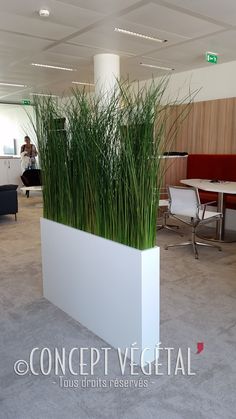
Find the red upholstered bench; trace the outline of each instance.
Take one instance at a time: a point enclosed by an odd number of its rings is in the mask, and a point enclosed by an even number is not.
[[[236,154],[191,154],[188,156],[187,169],[187,179],[214,179],[228,181],[236,181]],[[214,200],[217,201],[217,194],[212,192],[200,191],[201,202],[206,203]],[[230,194],[226,194],[226,208],[236,209],[236,195]]]

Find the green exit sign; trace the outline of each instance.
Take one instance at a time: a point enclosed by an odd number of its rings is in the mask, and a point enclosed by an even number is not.
[[[212,53],[210,52],[206,52],[206,60],[207,62],[217,64],[218,58],[218,54]]]
[[[23,105],[30,105],[31,103],[32,102],[28,99],[23,99],[22,102]]]

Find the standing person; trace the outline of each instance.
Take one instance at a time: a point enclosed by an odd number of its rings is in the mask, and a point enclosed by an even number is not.
[[[21,157],[22,161],[21,163],[22,167],[22,171],[24,171],[28,169],[35,169],[36,167],[36,157],[38,154],[35,145],[31,144],[31,141],[29,136],[25,136],[24,138],[25,144],[24,143],[21,147]]]

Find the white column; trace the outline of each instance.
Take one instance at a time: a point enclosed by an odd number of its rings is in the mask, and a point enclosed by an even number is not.
[[[95,94],[104,98],[104,101],[108,101],[114,92],[114,90],[117,86],[117,81],[120,77],[120,59],[118,55],[112,54],[108,54],[98,54],[94,56],[94,76],[95,90]]]

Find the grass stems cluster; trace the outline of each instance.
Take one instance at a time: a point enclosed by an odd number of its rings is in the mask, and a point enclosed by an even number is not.
[[[109,102],[104,103],[104,98],[91,96],[84,91],[74,90],[73,94],[63,106],[56,103],[52,97],[35,98],[36,120],[35,130],[37,136],[40,161],[43,177],[44,217],[142,250],[155,246],[156,236],[156,222],[159,196],[163,172],[160,156],[170,140],[166,136],[167,106],[162,106],[162,98],[168,81],[164,80],[157,86],[145,87],[135,92],[128,83],[121,83]],[[55,119],[66,117],[66,130],[56,130]]]

